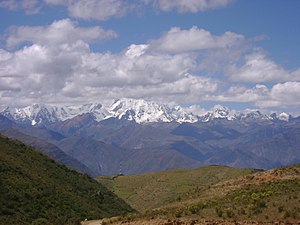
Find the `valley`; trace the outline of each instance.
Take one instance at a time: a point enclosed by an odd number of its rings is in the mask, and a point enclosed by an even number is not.
[[[133,175],[117,175],[96,177],[97,182],[86,175],[78,173],[61,164],[57,163],[42,153],[18,141],[14,141],[2,136],[0,140],[1,165],[1,203],[2,207],[0,217],[7,224],[49,224],[77,224],[80,219],[82,224],[137,224],[143,224],[147,225],[156,224],[166,225],[179,224],[185,225],[196,224],[284,224],[298,224],[300,217],[299,199],[300,193],[300,164],[266,170],[261,170],[249,168],[234,168],[226,166],[211,165],[195,169],[179,169]],[[88,221],[82,221],[87,217]]]

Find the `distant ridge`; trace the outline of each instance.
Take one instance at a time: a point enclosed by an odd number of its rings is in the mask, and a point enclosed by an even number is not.
[[[7,107],[0,112],[3,115],[19,123],[35,125],[42,124],[47,124],[62,121],[76,117],[76,116],[89,113],[93,115],[96,121],[101,121],[110,118],[114,118],[133,121],[140,124],[159,122],[170,122],[174,121],[180,123],[189,122],[187,123],[206,122],[216,119],[239,120],[247,120],[251,119],[256,120],[276,120],[288,121],[291,117],[289,114],[285,113],[278,114],[274,113],[270,115],[264,114],[257,110],[245,110],[240,112],[232,110],[220,105],[217,105],[211,110],[200,114],[190,108],[189,109],[185,109],[180,106],[176,105],[162,104],[151,101],[147,101],[142,99],[132,99],[125,98],[114,101],[111,105],[106,105],[99,103],[93,103],[75,106],[60,106],[41,104],[33,104],[33,105],[21,108],[15,108]]]
[[[268,115],[256,110],[247,110],[240,112],[218,105],[201,115],[195,114],[188,108],[183,108],[179,106],[171,106],[143,100],[120,99],[109,105],[99,104],[89,104],[82,106],[72,106],[64,107],[40,105],[18,109],[7,108],[0,117],[0,131],[5,133],[12,129],[56,146],[65,153],[85,166],[96,176],[103,175],[110,175],[118,173],[120,161],[122,164],[124,174],[133,174],[180,168],[194,168],[212,164],[225,165],[237,168],[249,167],[254,168],[268,169],[300,162],[299,146],[300,142],[300,117],[293,117],[285,113]],[[51,146],[44,143],[41,147]],[[52,150],[40,148],[46,152]],[[39,147],[36,142],[31,145]],[[18,134],[14,137],[18,139]]]

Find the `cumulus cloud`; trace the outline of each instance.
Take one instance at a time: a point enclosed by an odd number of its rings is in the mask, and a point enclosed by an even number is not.
[[[16,86],[12,91],[18,90],[15,94],[21,94],[21,96],[34,96],[32,95],[40,96],[59,91],[64,87],[67,80],[71,77],[80,61],[81,54],[84,54],[88,49],[85,43],[80,42],[70,45],[61,47],[58,49],[53,49],[36,44],[29,46],[10,54],[10,57],[2,58],[0,61],[1,70],[0,79],[9,80]],[[7,54],[3,50],[1,54]]]
[[[82,80],[89,85],[105,86],[106,85],[122,86],[127,85],[152,84],[157,84],[167,82],[172,82],[183,76],[188,71],[193,67],[194,62],[193,57],[186,54],[176,55],[177,56],[164,55],[142,54],[133,58],[128,52],[131,51],[132,45],[126,53],[124,54],[112,54],[108,53],[104,54],[93,54],[84,56],[81,69],[86,72],[82,76]]]
[[[251,49],[251,41],[248,40],[242,35],[231,32],[226,32],[220,35],[215,35],[208,31],[195,26],[194,26],[189,29],[181,29],[177,27],[173,27],[159,38],[154,40],[151,40],[149,46],[149,51],[153,51],[163,53],[172,54],[174,55],[184,53],[195,54],[197,57],[197,70],[207,73],[214,74],[214,73],[221,74],[227,74],[229,69],[230,68],[238,63],[243,55]]]
[[[63,5],[67,7],[70,16],[75,18],[84,19],[91,20],[89,19],[102,20],[106,20],[112,17],[120,17],[125,15],[129,11],[133,9],[135,5],[131,4],[124,0],[71,0],[73,1],[65,0],[44,0],[46,3],[56,5]]]
[[[125,97],[144,98],[156,100],[169,100],[174,102],[183,101],[187,99],[200,100],[209,94],[217,91],[219,83],[215,80],[207,77],[192,75],[197,65],[195,53],[183,52],[175,54],[152,51],[150,44],[132,45],[119,53],[100,53],[92,52],[88,43],[105,37],[98,29],[77,27],[71,20],[62,20],[45,27],[37,27],[15,28],[19,32],[9,34],[7,41],[12,46],[29,40],[32,44],[10,53],[2,49],[0,53],[0,79],[6,82],[1,83],[0,91],[1,99],[7,102],[12,101],[21,103],[41,101],[51,103],[81,101],[79,102],[99,101],[99,97],[106,99]],[[68,28],[61,31],[61,27]]]
[[[74,43],[79,40],[89,43],[93,41],[99,41],[107,39],[114,38],[117,36],[116,32],[109,30],[105,30],[98,26],[90,27],[79,27],[73,22],[69,19],[62,19],[54,22],[48,26],[40,26],[32,27],[28,26],[12,27],[10,28],[6,43],[8,47],[13,47],[24,42],[28,42],[40,44],[45,45],[57,45],[65,43]]]
[[[213,100],[223,102],[238,102],[255,103],[259,101],[261,101],[265,99],[270,99],[270,91],[268,87],[264,85],[258,84],[251,88],[247,88],[243,86],[234,86],[230,87],[227,91],[225,91],[219,95],[213,95],[209,97],[209,100]]]
[[[159,39],[151,41],[151,47],[157,50],[174,53],[201,50],[210,49],[225,48],[229,48],[238,44],[239,43],[244,42],[245,39],[243,35],[236,34],[231,32],[226,32],[220,36],[215,36],[208,31],[194,26],[188,30],[183,30],[177,27],[172,28]]]
[[[174,102],[179,103],[181,102],[192,101],[196,102],[204,99],[206,95],[213,93],[218,88],[218,82],[208,78],[204,78],[192,76],[181,78],[171,83],[162,83],[155,85],[148,84],[131,86],[126,85],[122,87],[113,86],[111,87],[104,87],[100,88],[96,87],[87,87],[86,90],[89,90],[84,94],[90,95],[89,99],[95,99],[95,96],[105,96],[105,99],[115,99],[123,97],[136,98],[140,98],[164,102]]]
[[[266,85],[258,84],[251,88],[247,88],[244,86],[236,86],[230,87],[227,91],[223,92],[219,95],[213,95],[209,96],[208,100],[218,101],[223,102],[235,102],[252,103],[256,106],[262,109],[280,108],[284,108],[289,107],[291,108],[300,106],[300,82],[287,81],[287,82],[274,84],[273,86],[267,87]]]
[[[300,106],[300,85],[299,81],[300,69],[288,71],[274,62],[268,59],[265,53],[257,50],[241,35],[229,32],[217,36],[203,29],[196,27],[185,30],[178,28],[172,28],[159,38],[143,44],[132,44],[119,53],[103,52],[93,52],[90,47],[90,43],[116,37],[117,33],[97,27],[81,27],[69,19],[55,21],[47,26],[33,27],[25,26],[12,28],[7,35],[6,43],[8,47],[21,46],[9,51],[0,48],[0,95],[2,104],[30,104],[34,102],[55,103],[62,103],[66,104],[93,102],[124,97],[139,98],[180,103],[205,101],[236,102],[251,103],[262,108]],[[211,70],[216,72],[219,76],[212,76]],[[201,112],[201,108],[190,108],[194,110]]]
[[[271,95],[272,99],[278,103],[277,106],[280,106],[281,104],[285,105],[300,106],[300,82],[286,82],[284,83],[279,83],[273,86],[271,90]]]
[[[234,1],[232,0],[148,0],[144,1],[147,3],[151,3],[158,9],[162,11],[168,11],[175,10],[181,13],[188,13],[186,12],[196,13],[200,11],[202,11],[224,7]]]
[[[257,83],[258,82],[272,82],[287,81],[291,80],[300,81],[300,74],[299,69],[295,71],[288,71],[273,61],[267,59],[266,55],[260,51],[255,51],[250,54],[245,56],[245,64],[240,67],[236,66],[232,67],[229,71],[232,80]]]

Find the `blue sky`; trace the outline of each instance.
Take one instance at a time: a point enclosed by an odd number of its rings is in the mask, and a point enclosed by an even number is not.
[[[16,105],[20,106],[35,103],[62,104],[79,104],[89,102],[101,102],[123,97],[140,98],[162,102],[171,102],[185,106],[194,105],[207,108],[219,103],[233,109],[256,108],[271,111],[283,111],[299,113],[300,105],[300,1],[296,0],[121,0],[0,0],[0,105]]]

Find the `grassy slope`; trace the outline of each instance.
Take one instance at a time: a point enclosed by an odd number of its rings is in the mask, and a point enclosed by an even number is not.
[[[113,179],[113,177],[99,177],[97,180],[99,181],[123,199],[133,207],[139,211],[143,212],[147,210],[167,205],[168,204],[173,203],[186,198],[189,193],[194,190],[200,190],[205,189],[211,185],[227,179],[240,177],[240,176],[253,173],[254,169],[234,169],[229,167],[219,166],[209,166],[193,170],[187,169],[182,169],[163,171],[156,173],[151,173],[138,175],[124,176],[119,176]]]
[[[293,221],[298,221],[300,218],[300,164],[282,168],[280,168],[245,176],[235,179],[220,182],[204,190],[189,192],[189,196],[182,201],[165,207],[154,212],[149,212],[157,215],[164,215],[168,217],[196,217],[220,219],[257,220],[255,221],[274,221],[278,220]]]
[[[226,167],[214,166],[206,167],[195,170],[178,170],[142,175],[118,177],[113,180],[107,178],[99,178],[100,182],[104,183],[118,195],[134,207],[143,211],[146,209],[152,209],[132,218],[135,219],[139,218],[144,220],[148,218],[184,218],[224,220],[251,220],[268,222],[281,220],[288,221],[299,221],[300,217],[300,164],[266,171],[258,171],[254,174],[252,169],[235,169]],[[146,197],[150,189],[150,197]],[[131,218],[125,220],[133,220]]]
[[[86,218],[93,219],[123,214],[132,211],[128,205],[97,182],[87,176],[70,169],[63,165],[57,163],[42,153],[17,141],[13,141],[0,135],[0,224],[57,224],[75,224]]]

